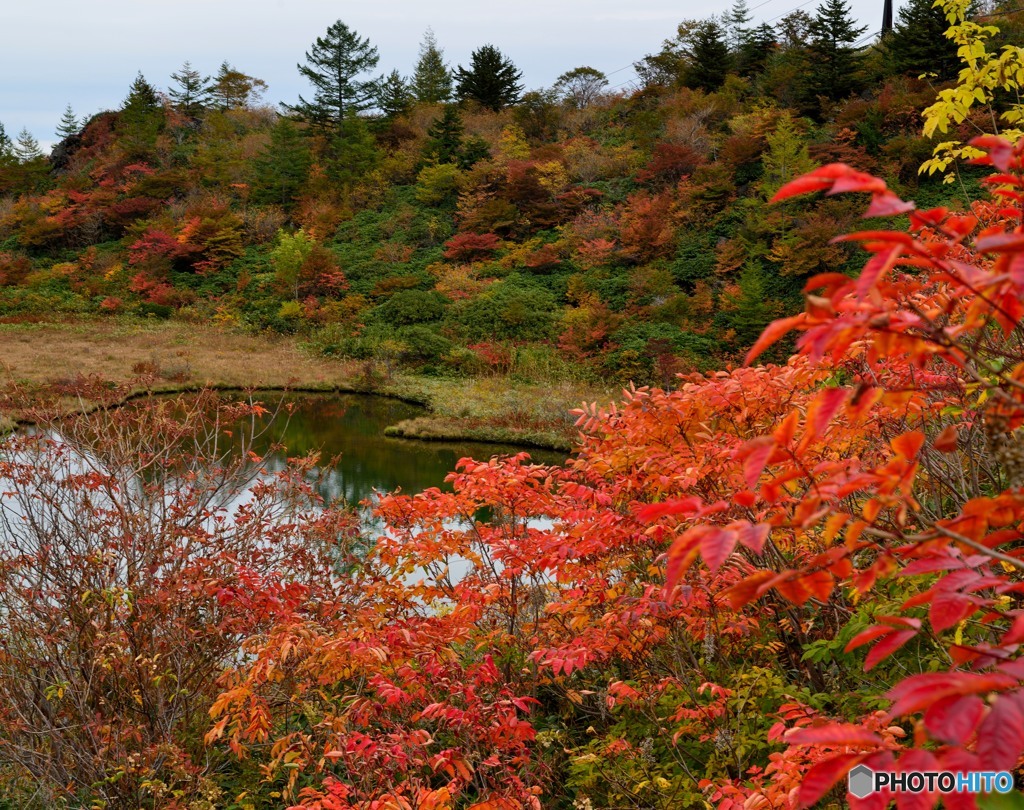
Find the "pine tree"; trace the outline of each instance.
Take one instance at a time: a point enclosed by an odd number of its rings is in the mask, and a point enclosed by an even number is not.
[[[487,44],[472,52],[469,68],[458,66],[455,75],[457,94],[460,99],[468,99],[476,101],[486,108],[496,111],[517,102],[524,88],[519,82],[522,75],[513,62],[502,54],[500,50],[493,45]]]
[[[412,90],[417,100],[424,103],[436,103],[448,101],[452,95],[452,72],[444,62],[443,51],[438,48],[433,31],[428,28],[421,44],[412,82]]]
[[[56,130],[56,134],[59,140],[64,140],[78,133],[81,127],[81,122],[79,122],[70,103],[68,103]]]
[[[42,157],[43,155],[38,142],[32,134],[24,127],[19,133],[17,137],[16,143],[13,148],[14,155],[20,163],[25,163],[30,162]]]
[[[408,110],[414,99],[410,84],[397,70],[393,70],[388,76],[379,82],[377,90],[377,105],[383,114],[389,118],[402,114]]]
[[[749,38],[751,33],[750,23],[752,19],[747,0],[735,0],[730,10],[724,14],[723,21],[726,31],[729,45],[735,55],[742,50],[743,46]]]
[[[279,118],[270,133],[270,142],[264,151],[255,160],[256,179],[254,185],[254,201],[260,203],[275,203],[287,208],[291,206],[299,195],[307,179],[311,162],[309,145],[296,125],[288,118]]]
[[[718,89],[724,82],[731,68],[732,60],[722,27],[713,18],[699,23],[690,37],[688,52],[690,63],[686,73],[685,82],[686,86],[711,91]]]
[[[738,56],[737,67],[740,75],[748,77],[763,72],[770,57],[777,47],[775,31],[770,25],[764,23],[750,31],[746,41],[741,45]]]
[[[372,80],[361,80],[356,77],[375,68],[379,60],[377,49],[339,20],[329,27],[324,37],[319,37],[305,56],[307,64],[297,66],[300,73],[312,83],[314,88],[313,101],[308,101],[300,95],[298,104],[289,108],[310,122],[340,127],[348,116],[370,107],[376,95],[376,83]]]
[[[129,93],[122,105],[117,126],[118,130],[122,136],[122,143],[130,155],[141,159],[148,155],[164,122],[163,107],[155,90],[139,72],[131,87]]]
[[[7,134],[2,122],[0,122],[0,162],[13,159],[14,155],[13,148],[13,144],[10,138]]]
[[[850,9],[845,0],[826,0],[818,9],[810,25],[808,50],[813,68],[805,75],[804,96],[806,109],[813,112],[815,99],[822,97],[835,101],[847,98],[863,86],[861,71],[862,56],[852,44],[867,30],[866,26],[855,26]]]
[[[217,107],[222,110],[239,109],[247,108],[258,100],[266,90],[268,86],[263,80],[247,75],[224,61],[221,65],[210,89],[211,98]]]
[[[425,151],[428,157],[441,164],[448,163],[456,164],[460,162],[464,130],[460,113],[456,105],[452,104],[446,106],[441,117],[430,126],[427,132],[428,139]]]
[[[204,77],[187,60],[177,72],[170,75],[178,86],[169,90],[169,96],[175,107],[183,114],[191,118],[197,118],[205,109],[211,94],[210,84],[211,80],[209,76]]]
[[[957,44],[944,36],[949,24],[941,7],[934,7],[931,0],[910,0],[907,4],[901,7],[892,30],[881,41],[890,69],[895,73],[916,76],[927,73],[935,73],[941,82],[956,78],[960,66],[957,55]]]

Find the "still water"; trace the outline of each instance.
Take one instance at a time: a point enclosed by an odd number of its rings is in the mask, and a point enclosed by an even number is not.
[[[444,487],[444,478],[464,456],[485,460],[496,454],[521,452],[523,447],[467,442],[429,442],[385,437],[384,428],[405,419],[424,415],[424,408],[391,399],[369,395],[292,395],[286,398],[276,395],[262,395],[254,398],[277,415],[253,449],[262,456],[273,443],[281,443],[285,449],[266,456],[264,465],[271,470],[282,468],[287,456],[301,456],[310,451],[319,451],[325,471],[321,493],[327,499],[343,498],[354,505],[378,492],[399,490],[411,494],[435,486]],[[566,458],[565,452],[529,449],[532,458],[536,463],[563,464]],[[294,406],[290,417],[281,406],[285,401]]]

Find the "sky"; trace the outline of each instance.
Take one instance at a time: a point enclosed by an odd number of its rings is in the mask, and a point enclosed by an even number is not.
[[[467,64],[472,50],[486,43],[494,44],[522,70],[526,90],[549,86],[565,71],[585,64],[608,73],[611,86],[626,86],[635,77],[631,63],[657,50],[681,20],[723,13],[733,0],[489,0],[360,0],[91,0],[46,0],[40,3],[0,0],[0,121],[13,139],[24,126],[46,147],[53,143],[55,129],[68,103],[80,117],[119,106],[138,71],[161,91],[171,84],[170,76],[187,60],[205,74],[213,74],[223,61],[268,83],[265,103],[294,102],[300,92],[309,97],[309,86],[295,68],[315,39],[339,18],[378,48],[380,59],[376,73],[411,73],[426,29],[431,26],[449,64]],[[755,22],[772,21],[799,6],[812,14],[819,0],[748,0]],[[879,28],[882,0],[848,0],[856,17],[873,32]]]

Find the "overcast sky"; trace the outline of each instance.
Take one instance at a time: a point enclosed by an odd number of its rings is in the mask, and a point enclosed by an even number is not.
[[[658,49],[680,20],[718,14],[730,7],[733,0],[516,0],[398,0],[347,2],[316,0],[48,0],[41,2],[0,1],[0,120],[13,138],[24,126],[47,145],[68,102],[80,116],[118,107],[138,70],[161,91],[170,84],[170,76],[186,59],[205,74],[214,73],[223,60],[268,83],[267,103],[293,102],[301,91],[308,96],[308,86],[295,69],[312,42],[339,18],[379,48],[378,73],[411,73],[425,28],[432,27],[449,64],[467,64],[472,49],[491,42],[519,66],[527,89],[549,86],[561,72],[585,64],[608,73],[612,86],[634,79],[631,63]],[[798,6],[813,13],[819,0],[748,0],[756,22],[771,21]],[[873,32],[879,28],[882,0],[851,0],[854,15]]]

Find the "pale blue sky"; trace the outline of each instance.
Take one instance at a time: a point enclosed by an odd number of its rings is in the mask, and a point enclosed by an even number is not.
[[[138,70],[158,89],[167,89],[171,75],[186,59],[205,73],[213,73],[223,60],[269,84],[266,102],[292,101],[309,90],[295,68],[315,38],[339,18],[377,46],[381,57],[377,72],[411,72],[424,31],[430,25],[450,64],[467,64],[471,50],[489,41],[519,65],[527,90],[551,85],[560,72],[585,64],[609,73],[612,86],[634,77],[630,63],[657,49],[679,21],[723,12],[733,0],[673,2],[669,0],[441,0],[394,0],[356,3],[321,0],[50,0],[34,3],[0,0],[0,120],[12,137],[25,126],[42,142],[48,143],[67,102],[81,115],[118,107]],[[803,0],[747,0],[758,22],[782,16]],[[873,33],[879,26],[882,0],[852,0],[854,13]],[[809,0],[802,8],[813,13],[818,0]]]

